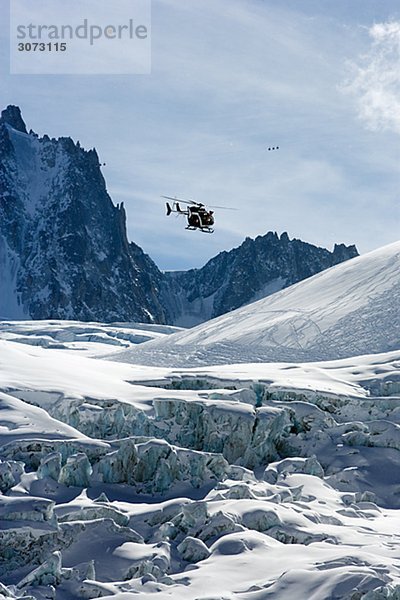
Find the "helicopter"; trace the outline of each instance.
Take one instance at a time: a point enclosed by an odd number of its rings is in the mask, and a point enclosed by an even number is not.
[[[176,198],[177,197],[161,196],[166,199],[172,201],[172,206],[168,201],[166,204],[167,216],[174,212],[180,215],[186,216],[187,220],[187,224],[186,229],[191,230],[198,230],[204,233],[213,233],[214,231],[213,227],[215,220],[213,210],[209,210],[204,204],[191,200],[187,200]],[[210,206],[210,208],[216,208],[228,210],[236,210],[230,208],[218,206]],[[186,209],[181,209],[180,202],[187,205]]]

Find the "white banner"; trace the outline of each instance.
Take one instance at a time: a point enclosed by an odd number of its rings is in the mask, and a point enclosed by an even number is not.
[[[115,2],[107,0],[39,0],[10,0],[10,70],[12,74],[148,74],[151,70],[151,0],[119,0]]]

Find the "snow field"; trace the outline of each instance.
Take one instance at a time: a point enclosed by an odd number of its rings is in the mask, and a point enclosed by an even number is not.
[[[122,352],[117,359],[126,362],[184,367],[229,364],[240,362],[303,362],[329,360],[398,350],[400,342],[400,311],[398,298],[400,294],[400,241],[361,256],[346,261],[272,295],[172,336]]]

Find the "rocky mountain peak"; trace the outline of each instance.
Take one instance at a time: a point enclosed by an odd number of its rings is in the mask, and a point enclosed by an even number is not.
[[[0,137],[0,318],[52,318],[109,321],[123,320],[165,322],[166,317],[157,297],[156,278],[161,275],[150,259],[134,255],[127,240],[124,208],[115,206],[107,192],[97,153],[94,149],[86,151],[67,136],[56,139],[33,134],[19,135],[26,130],[18,107],[8,107],[2,112]],[[152,278],[148,278],[147,271],[152,268]]]
[[[22,117],[21,112],[19,107],[14,105],[8,105],[1,113],[1,118],[0,120],[14,128],[14,129],[23,133],[27,134],[27,129]]]
[[[340,244],[335,244],[333,251],[333,256],[336,262],[339,263],[350,258],[358,256],[358,252],[355,245],[346,246],[346,245],[342,243]]]

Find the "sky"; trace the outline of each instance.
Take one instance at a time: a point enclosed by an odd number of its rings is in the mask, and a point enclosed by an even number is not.
[[[9,20],[4,17],[0,24],[0,105],[19,104],[28,128],[51,137],[70,136],[87,148],[95,147],[105,165],[103,172],[113,203],[124,202],[127,214],[128,237],[148,253],[161,269],[170,270],[198,267],[219,252],[237,246],[247,237],[255,237],[271,230],[331,249],[334,243],[356,244],[361,254],[397,240],[400,228],[400,3],[396,0],[152,0],[151,74],[131,75],[11,75],[9,61]],[[166,217],[162,194],[181,197],[237,209],[233,211],[216,210],[215,234],[187,231],[182,217]],[[8,0],[0,0],[1,15],[7,15]],[[268,147],[278,145],[280,151],[268,152]],[[118,16],[118,1],[113,4]]]

